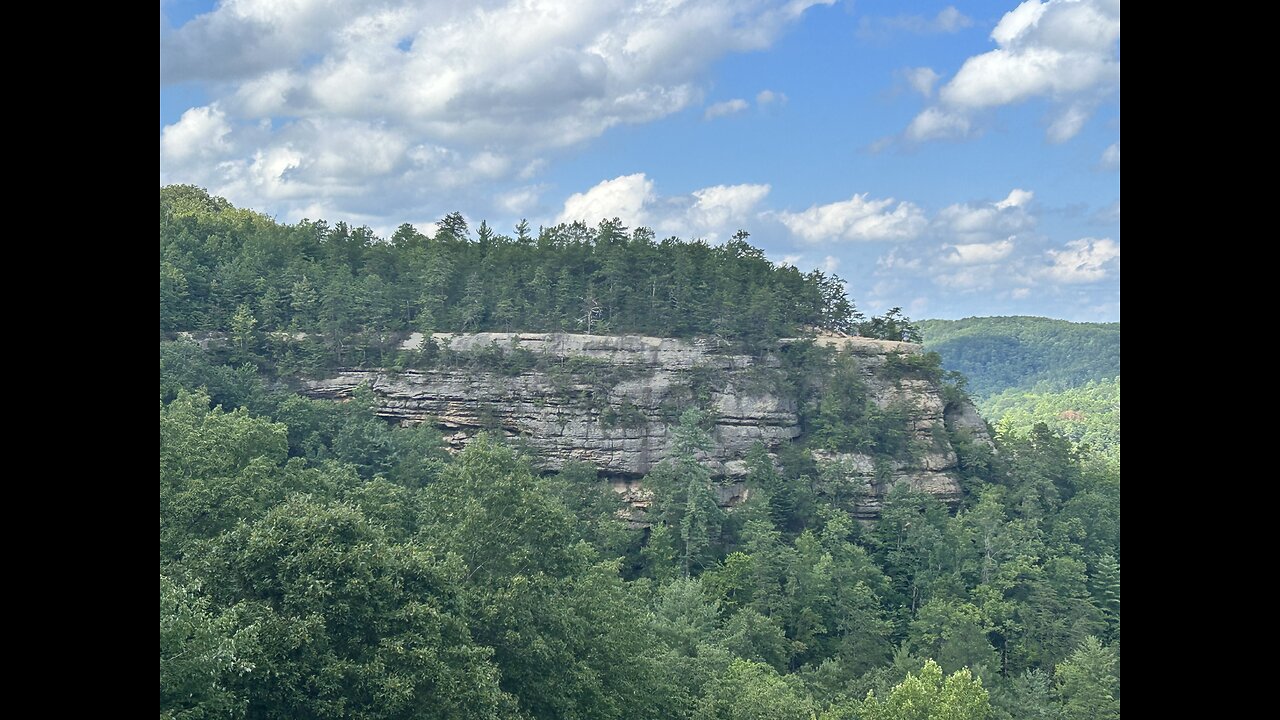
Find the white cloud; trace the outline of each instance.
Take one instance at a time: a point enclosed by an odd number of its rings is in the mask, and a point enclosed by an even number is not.
[[[1047,137],[1050,142],[1057,144],[1065,142],[1078,134],[1090,116],[1091,109],[1080,104],[1073,104],[1059,112],[1050,124],[1046,132]]]
[[[771,188],[766,184],[741,184],[739,185],[720,185],[697,190],[692,193],[693,202],[683,217],[686,226],[685,230],[674,229],[674,232],[692,232],[702,234],[711,233],[727,227],[735,222],[741,222],[750,217],[753,210],[767,196]]]
[[[1015,187],[1001,199],[952,204],[935,214],[921,236],[922,242],[898,244],[876,260],[873,285],[855,275],[854,282],[858,289],[871,285],[870,292],[860,290],[857,304],[865,311],[872,307],[898,305],[925,287],[932,288],[926,296],[938,310],[984,314],[1032,311],[1079,315],[1080,308],[1117,297],[1120,262],[1120,242],[1107,238],[1085,238],[1062,243],[1035,231],[1037,207],[1033,191]],[[1101,310],[1090,309],[1088,317],[1113,317],[1114,306],[1109,305]],[[999,236],[1000,231],[1011,228],[1017,231]]]
[[[546,165],[545,159],[541,158],[535,158],[527,163],[525,165],[517,175],[518,179],[523,180],[527,180],[532,178],[542,171]]]
[[[1027,0],[1005,15],[990,34],[998,48],[967,59],[955,76],[938,91],[939,104],[922,112],[907,129],[906,137],[913,141],[965,136],[974,113],[1039,97],[1050,100],[1056,109],[1046,134],[1052,142],[1063,142],[1076,135],[1091,115],[1096,104],[1118,91],[1120,80],[1119,40],[1120,36],[1119,3],[1106,0]]]
[[[1034,198],[1034,192],[1021,189],[1015,187],[1004,200],[994,203],[995,208],[1002,210],[1024,206]]]
[[[555,222],[583,221],[592,226],[602,219],[620,218],[627,226],[648,226],[663,234],[688,238],[699,237],[715,242],[738,230],[748,228],[757,218],[756,207],[771,192],[768,184],[719,185],[698,189],[687,195],[663,196],[656,192],[654,182],[641,172],[601,182],[584,192],[570,195]]]
[[[765,49],[808,8],[835,0],[596,0],[442,0],[425,4],[411,0],[291,0],[229,0],[178,28],[161,27],[161,83],[200,82],[212,95],[210,103],[161,131],[161,181],[198,183],[237,202],[295,219],[304,206],[286,199],[307,195],[347,213],[402,217],[421,214],[424,205],[452,202],[467,186],[506,179],[532,181],[547,151],[584,142],[617,125],[646,123],[701,103],[710,66],[727,54]],[[335,172],[339,165],[353,166],[354,178]]]
[[[936,107],[931,107],[923,111],[915,117],[906,130],[905,135],[909,141],[916,142],[934,139],[959,138],[966,137],[971,133],[972,125],[970,120],[965,114],[949,111]]]
[[[1118,140],[1116,143],[1106,148],[1102,154],[1100,162],[1102,167],[1110,169],[1120,169],[1120,143]]]
[[[954,265],[974,265],[995,263],[1010,256],[1014,250],[1014,242],[1012,238],[998,242],[950,245],[944,247],[943,262]]]
[[[933,26],[937,31],[947,33],[952,33],[969,26],[973,24],[973,20],[965,16],[953,6],[946,6],[935,18],[933,22]]]
[[[1027,208],[1034,196],[1033,192],[1021,189],[1014,189],[1001,201],[977,204],[954,204],[941,210],[934,219],[931,227],[937,236],[964,244],[987,243],[1029,230],[1035,226],[1036,218]]]
[[[737,113],[745,110],[750,106],[745,100],[738,98],[709,105],[704,113],[704,119],[708,120]]]
[[[850,200],[812,206],[808,209],[797,213],[783,212],[777,214],[777,218],[794,234],[804,241],[815,242],[834,240],[859,241],[901,241],[915,239],[928,224],[920,207],[906,201],[898,202],[891,198],[879,200],[869,199],[867,193],[854,195]]]
[[[535,185],[520,187],[506,193],[499,194],[495,199],[495,206],[510,215],[523,217],[528,215],[537,207],[543,187]]]
[[[224,113],[216,106],[192,108],[183,113],[179,121],[161,129],[160,148],[162,155],[166,155],[176,162],[187,162],[193,160],[203,160],[220,155],[229,147],[226,136],[232,131]]]
[[[796,253],[792,254],[786,254],[774,264],[778,267],[792,267],[802,270],[813,269],[820,270],[829,275],[834,274],[840,265],[840,259],[834,256],[826,255],[820,263],[809,260],[804,254]]]
[[[900,248],[895,247],[886,255],[880,257],[877,261],[877,268],[882,271],[893,272],[912,271],[919,271],[923,266],[923,260],[919,256],[909,257],[904,253],[900,252]]]
[[[976,268],[966,267],[955,271],[936,274],[933,279],[937,285],[956,290],[968,291],[977,290],[984,290],[992,288],[996,278],[990,267],[980,267]]]
[[[1054,283],[1069,284],[1089,283],[1105,279],[1114,270],[1119,271],[1120,244],[1108,238],[1101,239],[1085,238],[1066,243],[1063,249],[1046,251],[1051,264],[1041,270],[1042,277]]]
[[[775,103],[782,105],[787,103],[788,99],[787,94],[766,89],[759,92],[756,97],[756,104],[761,107]]]
[[[920,67],[916,68],[909,68],[904,71],[904,75],[909,85],[917,92],[927,98],[932,96],[935,84],[940,77],[938,73],[929,67]]]
[[[563,210],[556,220],[557,224],[581,221],[593,226],[601,220],[618,218],[628,225],[648,225],[648,217],[645,206],[656,199],[653,182],[642,173],[637,173],[603,181],[585,192],[572,194],[565,202]]]

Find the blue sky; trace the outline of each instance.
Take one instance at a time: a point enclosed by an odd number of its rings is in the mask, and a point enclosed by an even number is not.
[[[1119,0],[1066,0],[944,3],[861,0],[563,0],[435,1],[235,0],[221,3],[161,0],[160,182],[194,184],[290,223],[306,217],[368,225],[383,234],[406,221],[430,232],[436,220],[454,209],[507,233],[522,217],[536,225],[617,217],[667,235],[721,242],[742,227],[774,260],[838,273],[860,309],[870,313],[901,305],[913,318],[1032,314],[1079,320],[1120,319]]]

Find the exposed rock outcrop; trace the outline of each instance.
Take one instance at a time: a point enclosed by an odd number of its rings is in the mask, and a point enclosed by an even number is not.
[[[499,351],[537,360],[531,369],[352,370],[305,383],[304,392],[312,397],[342,399],[366,383],[378,397],[380,415],[404,423],[430,422],[441,428],[451,446],[459,449],[481,430],[499,431],[528,444],[549,471],[575,459],[596,465],[637,508],[643,508],[646,495],[636,482],[672,452],[673,430],[681,406],[695,401],[711,412],[713,448],[703,460],[719,483],[715,490],[722,505],[735,505],[745,497],[746,454],[759,441],[772,453],[801,434],[798,399],[784,395],[768,378],[778,376],[779,357],[754,358],[713,342],[648,337],[528,333],[482,333],[471,335],[436,335],[435,340],[456,354]],[[878,514],[881,496],[900,481],[950,502],[959,498],[955,453],[944,430],[944,418],[953,416],[972,430],[976,412],[964,407],[948,414],[939,387],[931,380],[881,372],[890,352],[919,353],[919,345],[861,338],[823,340],[845,346],[858,357],[870,395],[881,408],[901,401],[914,408],[907,423],[917,447],[928,448],[910,461],[877,462],[868,455],[821,455],[820,461],[838,463],[842,472],[831,474],[858,496],[857,515],[868,517]],[[421,338],[411,338],[405,346],[416,347]]]

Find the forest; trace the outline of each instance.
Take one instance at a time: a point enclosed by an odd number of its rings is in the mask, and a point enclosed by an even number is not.
[[[1027,430],[1042,422],[1074,443],[1085,445],[1118,465],[1120,452],[1120,323],[1077,323],[1038,317],[987,317],[955,321],[926,320],[916,324],[925,334],[925,348],[939,353],[945,368],[962,374],[984,418],[1005,428]]]
[[[546,331],[635,334],[669,337],[712,336],[750,344],[817,329],[841,333],[903,333],[908,327],[893,316],[864,320],[849,301],[839,278],[816,270],[805,274],[790,266],[776,266],[740,232],[724,245],[656,238],[648,228],[629,229],[612,220],[593,228],[581,223],[532,230],[523,221],[511,235],[497,234],[482,221],[473,234],[461,213],[447,215],[431,238],[406,223],[384,241],[367,228],[313,220],[285,226],[188,185],[161,188],[160,217],[160,332],[219,331],[244,337],[266,333],[271,346],[266,355],[299,357],[306,368],[390,364],[401,339],[411,332]]]
[[[977,398],[984,399],[1009,389],[1024,390],[1059,391],[1080,386],[1092,381],[1104,381],[1120,376],[1120,323],[1077,323],[1041,317],[986,317],[957,320],[926,320],[918,322],[926,348],[941,354],[945,368],[963,373],[968,380],[968,388]]]
[[[300,396],[294,380],[342,367],[424,362],[420,350],[407,359],[399,345],[408,332],[561,331],[715,338],[761,356],[777,352],[777,339],[831,332],[931,338],[899,313],[864,320],[835,276],[775,266],[742,234],[722,245],[664,239],[608,222],[497,234],[482,223],[473,233],[455,212],[430,237],[406,225],[384,240],[367,229],[315,221],[284,225],[188,186],[161,188],[160,346],[160,718],[637,718],[849,720],[1119,718],[1120,695],[1120,484],[1118,455],[1108,458],[1093,434],[1064,435],[1042,419],[999,426],[992,442],[954,432],[964,494],[956,507],[895,485],[875,522],[860,522],[824,488],[819,450],[857,449],[881,458],[905,452],[900,418],[867,402],[855,358],[803,344],[781,358],[779,376],[798,397],[804,432],[772,459],[760,445],[747,457],[749,500],[729,510],[717,505],[700,453],[708,444],[705,403],[694,393],[673,421],[677,449],[642,481],[654,494],[644,523],[633,522],[595,467],[578,463],[547,473],[523,447],[483,434],[454,455],[432,425],[397,426],[378,417],[372,392],[339,403]],[[963,376],[944,373],[945,355],[918,355],[896,371],[934,383],[951,402],[968,402]]]

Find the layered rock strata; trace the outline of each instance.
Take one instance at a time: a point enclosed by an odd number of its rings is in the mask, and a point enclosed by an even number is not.
[[[801,434],[796,397],[785,397],[759,378],[780,364],[775,354],[760,358],[737,353],[722,343],[651,337],[529,333],[480,333],[469,335],[435,335],[435,341],[460,357],[487,351],[491,357],[513,353],[536,361],[522,371],[465,368],[401,371],[349,370],[305,383],[304,393],[316,398],[346,399],[361,385],[367,385],[377,397],[379,415],[406,424],[429,422],[440,428],[451,446],[458,450],[481,431],[497,431],[528,445],[548,470],[557,470],[570,461],[593,463],[636,508],[644,508],[647,496],[638,480],[671,454],[679,408],[695,396],[714,420],[711,449],[702,459],[718,483],[714,489],[721,504],[730,507],[745,498],[746,454],[759,441],[772,453]],[[843,346],[857,356],[871,398],[882,407],[903,402],[913,409],[907,424],[916,446],[927,449],[906,462],[879,460],[856,454],[817,454],[818,463],[836,468],[826,476],[856,498],[856,515],[873,518],[887,489],[902,481],[951,503],[958,499],[957,458],[943,428],[950,419],[972,432],[985,434],[985,427],[970,406],[947,408],[939,387],[931,380],[882,372],[890,353],[920,353],[919,345],[862,338],[823,338],[818,342]],[[418,347],[420,336],[406,340],[405,349]]]

